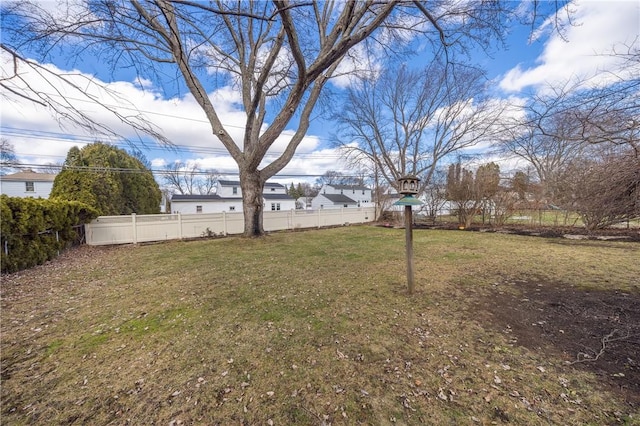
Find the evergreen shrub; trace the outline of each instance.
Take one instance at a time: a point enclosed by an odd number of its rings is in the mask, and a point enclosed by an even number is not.
[[[1,195],[0,200],[0,268],[3,273],[10,273],[29,268],[52,259],[61,251],[71,246],[78,236],[74,226],[87,223],[98,216],[97,210],[81,202],[73,201],[12,197]]]

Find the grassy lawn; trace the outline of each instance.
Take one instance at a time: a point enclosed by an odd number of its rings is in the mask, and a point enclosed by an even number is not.
[[[486,306],[495,290],[522,299],[513,283],[533,279],[584,292],[622,292],[640,300],[640,245],[633,243],[609,241],[565,241],[490,233],[429,230],[414,231],[416,294],[406,295],[404,247],[404,230],[360,226],[294,233],[276,233],[262,239],[231,238],[103,248],[81,247],[44,266],[3,277],[1,291],[2,424],[203,424],[311,425],[332,424],[572,424],[638,424],[638,406],[604,383],[596,373],[567,363],[577,356],[547,347],[530,348],[494,321]]]

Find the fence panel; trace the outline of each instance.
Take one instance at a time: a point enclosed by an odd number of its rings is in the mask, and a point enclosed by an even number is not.
[[[244,230],[244,218],[242,212],[223,212],[206,214],[173,214],[117,216],[101,216],[85,226],[86,236],[87,245],[105,245],[138,243],[218,235],[242,234]],[[374,219],[374,208],[357,208],[355,209],[340,209],[273,211],[264,212],[264,221],[263,226],[266,232],[291,229],[311,228],[370,222]]]
[[[267,211],[263,212],[263,227],[266,232],[288,229],[291,229],[291,210],[287,211]]]

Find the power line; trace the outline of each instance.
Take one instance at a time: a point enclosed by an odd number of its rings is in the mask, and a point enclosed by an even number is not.
[[[77,136],[69,134],[53,132],[24,129],[4,126],[0,126],[0,133],[9,136],[41,140],[56,141],[64,143],[93,143],[97,141],[95,137],[89,136]],[[228,151],[224,148],[204,147],[180,144],[173,144],[175,145],[165,147],[159,146],[156,149],[160,150],[164,149],[175,152],[186,152],[200,154],[221,154],[228,155]],[[343,157],[339,153],[333,154],[311,152],[311,153],[297,153],[294,158],[301,159],[338,159]],[[112,139],[106,141],[114,145],[122,147],[130,147],[131,144],[111,137],[105,139]],[[275,155],[280,155],[285,151],[269,151],[268,154]],[[27,156],[43,156],[40,154],[24,154]],[[152,148],[144,147],[149,152]],[[141,148],[136,146],[137,150]]]
[[[154,115],[161,117],[165,117],[175,119],[210,125],[209,119],[199,119],[195,118],[163,113],[155,111],[151,111],[139,109],[136,107],[129,107],[121,105],[109,105],[111,104],[101,102],[100,105],[105,107],[108,110],[115,110],[119,109],[127,111],[133,111],[139,113]],[[56,93],[52,94],[42,93],[45,95],[54,98],[56,97],[61,98],[65,101],[71,100],[74,101],[87,104],[96,105],[96,102],[91,100],[64,96]],[[245,129],[245,126],[223,123],[223,127],[228,128]],[[319,136],[312,136],[326,142],[327,142],[326,138]],[[243,112],[242,110],[237,112]]]
[[[49,170],[53,169],[60,170],[68,170],[93,173],[126,173],[137,174],[151,172],[154,174],[163,175],[174,173],[173,171],[162,169],[140,169],[112,167],[90,166],[47,165],[23,163],[19,166],[37,170]],[[272,178],[312,178],[323,177],[325,174],[291,173],[277,174]],[[211,172],[203,171],[190,171],[187,173],[201,176],[205,176],[213,174],[227,176],[239,176],[239,171],[223,172],[215,171]],[[341,177],[352,178],[359,175],[352,175],[342,174]]]

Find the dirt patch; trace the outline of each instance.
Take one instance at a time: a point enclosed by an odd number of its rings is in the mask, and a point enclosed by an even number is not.
[[[549,351],[550,355],[559,356],[566,367],[582,369],[594,373],[602,383],[621,396],[632,408],[640,408],[640,292],[627,293],[618,291],[593,291],[545,281],[525,280],[496,284],[490,294],[480,300],[478,307],[483,319],[494,325],[498,329],[513,336],[519,344],[536,351]]]

